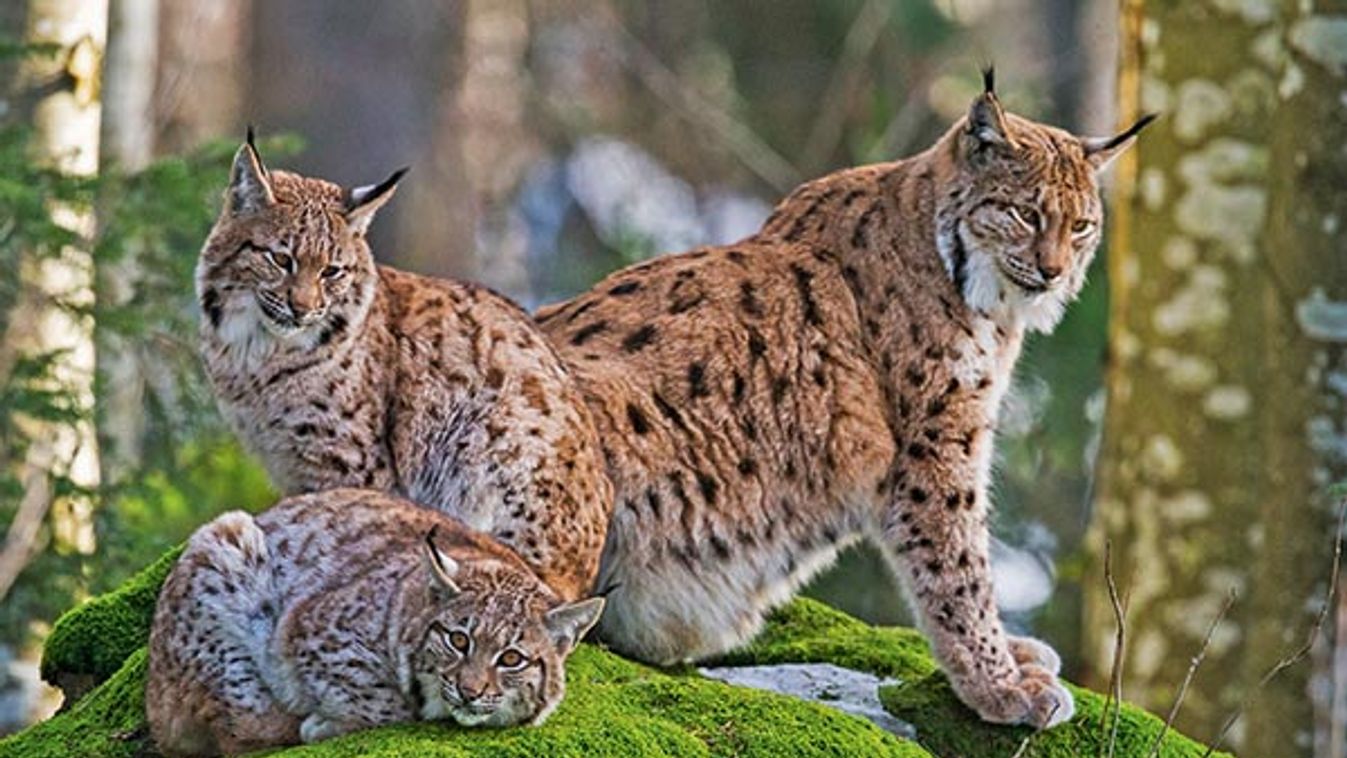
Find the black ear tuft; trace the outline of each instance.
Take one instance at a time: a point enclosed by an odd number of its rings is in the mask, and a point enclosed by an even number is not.
[[[405,166],[393,172],[389,177],[375,185],[355,188],[348,194],[347,203],[348,209],[353,210],[373,201],[380,200],[394,187],[409,170],[410,166]]]
[[[1105,142],[1099,149],[1107,151],[1115,148],[1135,136],[1158,117],[1159,113],[1147,113],[1126,130]]]
[[[994,94],[995,90],[995,76],[994,65],[989,63],[983,68],[982,72],[984,87],[984,93]]]
[[[255,130],[253,125],[249,123],[246,128],[246,142],[248,146],[256,152],[255,137]]]

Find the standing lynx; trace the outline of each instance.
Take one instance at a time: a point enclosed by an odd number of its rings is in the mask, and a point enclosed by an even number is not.
[[[376,211],[391,198],[402,172],[375,186],[346,191],[326,181],[264,168],[250,135],[236,155],[224,207],[200,254],[196,287],[202,312],[201,339],[206,368],[225,416],[287,494],[341,486],[363,486],[392,491],[452,515],[510,545],[564,598],[575,599],[591,589],[611,504],[611,488],[602,470],[592,420],[551,346],[516,305],[482,287],[410,274],[376,265],[364,235]]]
[[[564,660],[603,608],[601,597],[566,604],[508,549],[448,517],[378,491],[341,489],[286,499],[255,518],[239,511],[222,515],[196,532],[162,589],[150,636],[146,712],[156,746],[168,755],[217,755],[318,740],[351,731],[399,721],[450,718],[466,726],[541,723],[565,693]]]
[[[760,233],[737,244],[663,257],[613,274],[586,294],[538,313],[538,319],[572,368],[599,427],[617,497],[599,575],[601,585],[617,585],[598,631],[616,650],[664,663],[712,656],[744,641],[758,630],[764,613],[832,560],[840,547],[865,537],[881,548],[904,585],[935,652],[961,698],[988,721],[1046,726],[1071,717],[1074,702],[1056,678],[1059,657],[1041,641],[1006,636],[995,608],[988,559],[988,475],[995,421],[1026,329],[1049,331],[1079,289],[1099,239],[1101,215],[1096,173],[1130,143],[1143,122],[1112,139],[1089,140],[1002,112],[988,71],[985,94],[930,150],[906,160],[843,171],[805,185],[782,202]]]

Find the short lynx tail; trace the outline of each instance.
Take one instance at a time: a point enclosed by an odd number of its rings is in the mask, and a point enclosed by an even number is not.
[[[275,593],[266,536],[249,514],[241,511],[232,511],[221,515],[194,534],[183,557],[196,563],[199,568],[193,579],[195,593],[200,603],[208,607],[237,636],[246,638],[269,637],[274,620]]]

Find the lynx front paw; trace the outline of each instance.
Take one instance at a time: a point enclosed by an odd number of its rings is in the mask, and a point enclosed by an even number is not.
[[[1058,680],[1055,674],[1048,669],[1033,663],[1022,663],[1019,668],[1019,677],[1016,681],[968,682],[957,688],[962,699],[985,721],[1006,724],[1025,724],[1040,729],[1046,729],[1069,720],[1074,713],[1074,701],[1072,695]]]
[[[1008,643],[1011,654],[1016,663],[1021,666],[1034,665],[1044,669],[1055,675],[1060,673],[1061,667],[1061,658],[1048,644],[1031,637],[1008,636]]]
[[[315,712],[304,719],[300,726],[300,736],[303,743],[309,744],[336,736],[350,730],[342,726],[340,722],[330,720]]]

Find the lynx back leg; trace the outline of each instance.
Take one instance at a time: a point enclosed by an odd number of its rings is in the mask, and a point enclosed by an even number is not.
[[[298,740],[298,723],[273,696],[257,661],[270,636],[270,577],[264,536],[246,513],[234,512],[221,516],[197,532],[162,590],[151,635],[146,708],[153,738],[165,754],[236,753],[271,745],[293,743]]]

